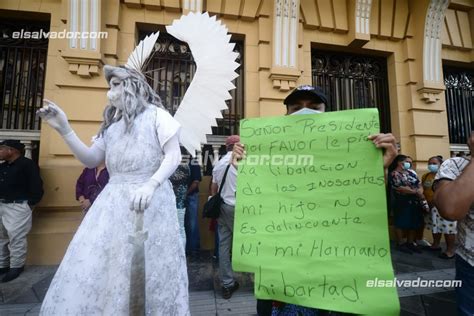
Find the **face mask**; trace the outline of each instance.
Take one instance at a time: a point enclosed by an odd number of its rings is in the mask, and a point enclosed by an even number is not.
[[[404,162],[403,164],[403,168],[406,170],[410,169],[411,167],[411,163],[407,162]]]
[[[317,110],[311,109],[305,107],[291,114],[291,115],[295,115],[310,114],[318,114],[323,112]]]
[[[429,171],[434,173],[438,171],[439,167],[437,164],[430,164],[429,163],[428,168]]]
[[[123,106],[121,97],[123,94],[123,85],[120,85],[116,86],[111,86],[110,90],[107,92],[107,96],[109,100],[111,105],[119,109],[119,110],[123,110]]]

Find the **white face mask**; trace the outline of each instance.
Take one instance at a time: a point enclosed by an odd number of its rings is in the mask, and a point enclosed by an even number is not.
[[[115,85],[112,83],[117,83],[117,81],[115,78],[111,80],[111,87],[109,91],[107,92],[107,96],[109,100],[111,105],[119,109],[119,110],[123,110],[123,106],[121,97],[123,93],[124,88],[122,84]]]
[[[317,110],[311,109],[305,107],[295,112],[290,114],[291,115],[295,115],[312,114],[318,114],[323,112]]]

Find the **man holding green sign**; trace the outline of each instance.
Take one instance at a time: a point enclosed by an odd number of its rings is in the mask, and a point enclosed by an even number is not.
[[[300,86],[285,99],[288,114],[310,114],[241,120],[240,135],[246,149],[245,156],[243,145],[234,146],[233,162],[245,158],[239,165],[234,231],[233,264],[235,270],[255,273],[255,293],[258,298],[321,309],[372,315],[398,315],[399,305],[395,287],[377,288],[377,280],[394,280],[390,256],[386,211],[384,170],[397,154],[395,139],[391,134],[380,134],[377,109],[353,110],[323,114],[327,100],[320,88]]]

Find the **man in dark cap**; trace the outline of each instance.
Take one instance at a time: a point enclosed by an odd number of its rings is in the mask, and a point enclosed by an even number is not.
[[[0,143],[0,160],[4,160],[0,165],[0,274],[6,274],[0,282],[8,282],[18,277],[23,272],[26,259],[27,247],[27,235],[31,228],[32,222],[32,216],[31,212],[34,205],[40,201],[43,195],[43,189],[38,166],[31,160],[23,156],[24,146],[19,140],[6,140]]]
[[[318,113],[325,112],[325,105],[328,104],[327,98],[325,94],[321,88],[308,85],[302,85],[293,90],[285,99],[284,102],[287,108],[287,115],[294,114],[305,114]],[[297,112],[303,110],[309,112]]]
[[[237,135],[231,135],[226,140],[226,146],[227,154],[220,159],[213,168],[211,194],[214,195],[222,188],[220,193],[223,200],[221,207],[221,211],[218,220],[219,254],[219,276],[222,287],[222,295],[224,299],[229,299],[235,291],[239,288],[239,284],[234,278],[231,262],[231,256],[232,240],[233,234],[235,201],[236,189],[237,169],[230,164],[232,155],[232,151],[234,144],[239,143],[241,138]]]

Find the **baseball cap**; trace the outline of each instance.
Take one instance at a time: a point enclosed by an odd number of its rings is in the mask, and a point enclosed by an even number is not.
[[[238,135],[232,135],[228,137],[227,137],[225,145],[227,146],[232,145],[236,143],[240,142],[240,136]]]
[[[317,103],[323,103],[327,105],[327,98],[324,92],[320,87],[316,87],[309,85],[301,85],[294,89],[284,100],[284,104],[288,106],[294,104],[299,100],[304,99],[313,99]]]
[[[0,146],[5,146],[9,147],[14,148],[20,151],[23,151],[25,147],[19,140],[4,140],[6,141],[0,142]]]

